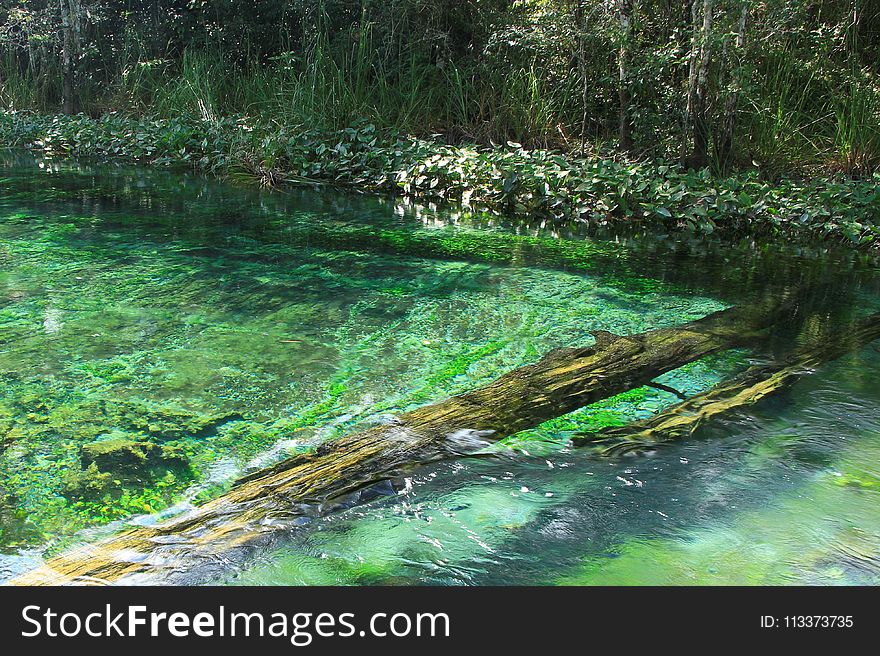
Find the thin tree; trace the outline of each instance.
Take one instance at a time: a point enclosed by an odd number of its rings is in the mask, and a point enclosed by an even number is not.
[[[628,67],[628,60],[632,29],[632,18],[634,10],[634,0],[618,0],[618,15],[620,31],[620,44],[618,54],[619,93],[619,144],[621,149],[628,152],[633,150],[631,111],[631,94]]]
[[[61,24],[62,48],[61,56],[62,64],[62,111],[66,114],[74,114],[77,109],[77,71],[81,50],[81,5],[80,0],[59,0],[59,4]]]
[[[692,33],[685,126],[681,147],[681,155],[682,163],[693,168],[701,168],[708,165],[709,128],[708,113],[708,78],[711,61],[712,47],[713,0],[693,0],[691,8],[692,20]],[[688,147],[693,144],[688,157]]]
[[[733,155],[733,141],[736,123],[738,98],[743,85],[744,66],[742,61],[745,42],[745,33],[750,7],[750,0],[741,0],[741,7],[735,37],[735,53],[734,58],[736,62],[731,77],[731,85],[725,101],[723,124],[717,148],[718,163],[723,171],[727,171],[732,163]]]
[[[578,55],[577,59],[580,79],[582,85],[580,138],[581,142],[580,147],[580,156],[584,157],[586,149],[586,130],[588,118],[588,110],[589,86],[587,74],[586,49],[586,15],[583,0],[577,0],[575,4],[575,21],[577,32]]]

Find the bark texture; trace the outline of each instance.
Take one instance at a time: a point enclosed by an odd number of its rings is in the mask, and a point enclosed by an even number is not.
[[[851,329],[833,336],[826,341],[799,350],[781,362],[751,367],[731,380],[720,383],[704,393],[696,395],[656,415],[645,420],[591,434],[583,435],[574,440],[577,446],[596,445],[598,454],[606,456],[614,456],[653,448],[662,443],[691,436],[708,421],[722,415],[728,415],[744,409],[775,393],[782,391],[822,364],[836,359],[849,352],[855,351],[880,338],[880,314],[875,314],[859,322]]]

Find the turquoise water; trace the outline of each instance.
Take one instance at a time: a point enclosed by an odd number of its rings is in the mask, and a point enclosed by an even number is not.
[[[807,284],[816,290],[802,310],[808,318],[796,333],[780,331],[761,353],[725,352],[668,374],[659,381],[692,395],[748,365],[821,337],[878,307],[876,264],[847,253],[780,251],[631,236],[625,241],[495,222],[446,210],[309,189],[277,193],[235,187],[183,174],[49,161],[9,154],[0,173],[0,579],[29,568],[48,554],[160,513],[174,513],[225,491],[237,477],[389,416],[476,387],[555,348],[591,343],[594,329],[624,334],[683,323],[772,290]],[[252,584],[735,583],[877,583],[880,422],[875,344],[819,369],[785,394],[704,428],[695,439],[612,461],[567,446],[573,433],[651,415],[677,400],[671,393],[644,387],[503,440],[492,457],[445,462],[413,471],[358,506],[311,521],[225,570],[215,582]]]

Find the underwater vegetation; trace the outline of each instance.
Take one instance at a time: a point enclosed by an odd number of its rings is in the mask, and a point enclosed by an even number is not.
[[[628,333],[694,319],[725,306],[710,298],[677,294],[671,285],[641,277],[584,274],[591,254],[609,258],[611,248],[498,233],[477,238],[472,231],[442,231],[432,243],[430,230],[350,227],[313,213],[286,222],[294,232],[306,221],[312,226],[308,239],[296,233],[287,243],[227,234],[221,223],[206,234],[177,231],[177,239],[163,236],[173,226],[156,222],[156,212],[115,207],[84,212],[60,186],[51,187],[36,211],[27,205],[32,196],[9,179],[0,224],[0,324],[4,333],[0,349],[0,487],[5,498],[0,547],[6,550],[47,542],[58,549],[79,530],[210,498],[228,487],[236,477],[382,417],[470,389],[555,348],[583,343],[597,329]],[[655,390],[638,390],[567,421],[570,426],[622,420],[615,417],[648,412],[675,398]],[[525,246],[570,270],[509,265]],[[535,435],[556,431],[558,442],[564,431],[547,425]],[[381,248],[369,243],[371,235],[385,236]],[[518,435],[511,444],[532,439]]]
[[[625,335],[697,319],[752,295],[742,280],[753,280],[766,269],[738,269],[737,253],[714,260],[648,258],[632,245],[400,214],[396,205],[352,203],[334,192],[298,193],[275,205],[248,191],[154,173],[131,176],[119,169],[78,169],[44,161],[38,178],[33,164],[7,167],[0,176],[0,521],[0,580],[39,557],[131,524],[155,522],[225,492],[237,478],[394,415],[479,386],[556,348],[589,344],[596,329]],[[871,501],[879,475],[873,466],[876,351],[869,349],[832,368],[830,383],[799,385],[766,414],[792,406],[816,435],[803,437],[787,414],[781,426],[767,427],[763,410],[728,420],[694,439],[638,457],[605,462],[568,447],[572,436],[649,417],[686,396],[703,391],[771,354],[732,350],[699,360],[656,379],[661,387],[640,387],[501,440],[472,458],[428,467],[367,496],[379,499],[303,524],[291,541],[233,569],[223,583],[364,583],[843,582],[876,581],[872,552],[878,522]],[[796,339],[814,340],[833,333],[829,316],[861,316],[877,307],[876,286],[860,259],[858,273],[840,273],[848,292],[822,292],[828,312],[817,312]],[[813,283],[819,270],[802,257],[767,258],[779,284],[795,269]],[[814,413],[844,417],[858,406],[858,425],[827,428]],[[738,579],[729,573],[744,552],[755,562]],[[851,450],[813,444],[841,434]],[[788,563],[786,570],[769,565],[773,558]],[[831,536],[803,549],[816,534]],[[642,548],[653,552],[650,572]]]

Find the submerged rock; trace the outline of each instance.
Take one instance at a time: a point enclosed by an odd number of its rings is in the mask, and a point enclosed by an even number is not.
[[[101,471],[120,474],[139,475],[147,473],[154,467],[165,465],[184,466],[188,464],[186,457],[179,449],[167,446],[161,446],[148,442],[140,442],[119,438],[114,438],[84,445],[81,450],[81,463],[85,469],[93,464]]]
[[[82,445],[80,454],[81,470],[68,472],[65,477],[65,494],[71,498],[93,499],[100,498],[107,494],[114,496],[126,490],[142,489],[172,474],[189,478],[192,474],[187,456],[181,448],[171,445],[158,445],[151,442],[138,441],[124,437],[115,437]]]

